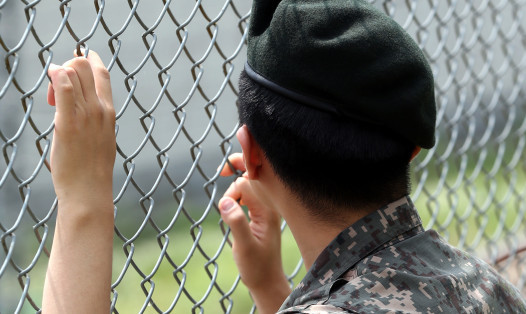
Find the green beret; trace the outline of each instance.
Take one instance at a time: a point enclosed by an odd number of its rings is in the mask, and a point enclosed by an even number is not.
[[[248,35],[248,59],[245,69],[249,77],[268,88],[305,105],[384,127],[388,130],[397,133],[423,148],[434,147],[436,111],[432,71],[422,52],[410,36],[392,19],[365,1],[351,0],[254,0]]]

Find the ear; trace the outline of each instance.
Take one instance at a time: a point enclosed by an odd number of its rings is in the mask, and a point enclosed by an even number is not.
[[[263,152],[246,125],[244,125],[238,129],[237,133],[237,137],[242,149],[245,166],[247,174],[249,179],[254,180],[258,178],[260,169],[262,164]]]
[[[421,150],[421,147],[417,146],[415,146],[415,148],[410,159],[410,162],[418,155]]]

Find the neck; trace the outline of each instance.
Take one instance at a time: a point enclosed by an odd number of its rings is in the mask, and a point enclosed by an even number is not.
[[[313,223],[313,221],[306,221],[306,219],[295,220],[288,219],[284,217],[294,237],[300,251],[306,269],[309,270],[317,258],[321,253],[342,230],[329,226],[325,224]],[[307,215],[301,214],[297,215],[304,217]]]
[[[290,229],[295,239],[303,259],[306,269],[309,270],[317,258],[322,252],[343,230],[359,220],[366,215],[355,215],[351,214],[341,217],[338,222],[323,222],[313,217],[302,205],[300,208],[296,208],[297,212],[291,212],[283,213],[283,217],[287,222]],[[292,216],[289,220],[287,216]]]
[[[262,195],[271,207],[277,210],[287,223],[294,237],[300,251],[306,269],[310,269],[317,258],[321,253],[339,233],[369,213],[378,208],[355,208],[351,209],[343,208],[337,208],[336,211],[346,214],[339,215],[337,221],[322,221],[310,213],[312,212],[301,203],[274,173],[265,158],[260,170],[259,177],[253,184],[258,186],[262,184],[262,188],[257,190],[264,191]]]
[[[370,211],[340,209],[342,210],[338,211],[347,214],[338,216],[338,221],[333,222],[329,221],[321,221],[318,217],[314,217],[308,209],[303,204],[290,194],[289,190],[283,186],[279,187],[277,185],[272,194],[272,198],[273,204],[287,223],[294,237],[300,251],[306,269],[309,269],[321,253],[340,232],[369,213]]]

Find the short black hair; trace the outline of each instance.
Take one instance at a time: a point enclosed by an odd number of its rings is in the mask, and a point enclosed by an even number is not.
[[[281,180],[314,215],[328,220],[339,217],[336,208],[366,208],[382,206],[409,193],[409,162],[415,147],[413,143],[378,125],[372,125],[311,108],[293,101],[270,90],[252,80],[243,70],[239,80],[239,93],[238,108],[240,123],[246,125],[264,152],[274,171]]]

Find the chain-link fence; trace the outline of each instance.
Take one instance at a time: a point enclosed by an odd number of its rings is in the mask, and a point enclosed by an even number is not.
[[[219,178],[217,167],[225,164],[225,156],[239,149],[232,139],[237,127],[235,104],[238,74],[246,59],[245,38],[251,2],[238,0],[212,1],[190,0],[139,1],[3,0],[0,4],[0,110],[0,243],[0,313],[38,311],[54,225],[56,206],[47,159],[52,138],[54,109],[46,104],[47,78],[45,74],[50,63],[61,63],[72,57],[72,50],[82,47],[98,51],[111,72],[118,127],[118,152],[114,175],[114,192],[116,212],[112,296],[114,312],[221,312],[244,313],[254,310],[249,295],[240,282],[217,209],[217,202],[231,179]],[[414,164],[413,197],[427,226],[435,228],[454,244],[478,255],[494,265],[526,295],[526,161],[524,157],[526,141],[526,1],[522,0],[377,0],[372,2],[399,22],[418,42],[431,62],[435,76],[438,108],[437,146],[419,157]],[[284,225],[284,263],[293,283],[305,273],[290,234]]]

